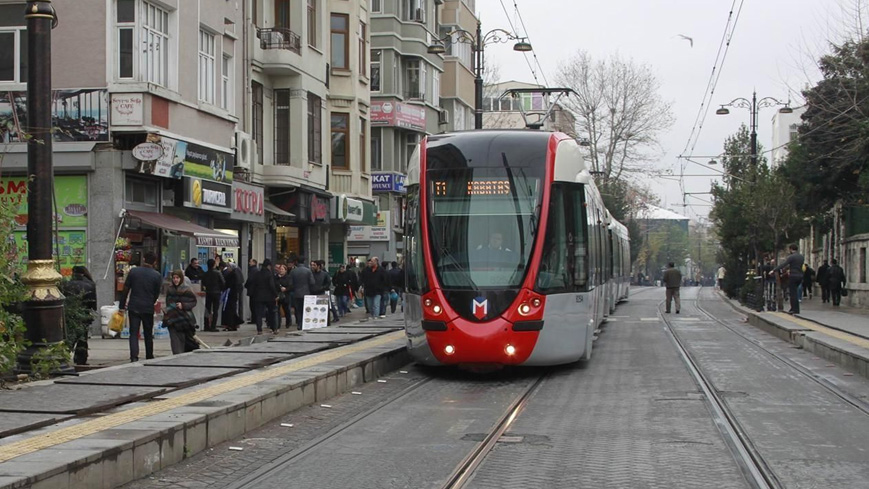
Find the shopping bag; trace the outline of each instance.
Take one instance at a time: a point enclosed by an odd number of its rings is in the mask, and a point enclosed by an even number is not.
[[[844,288],[842,288],[841,291],[841,295],[842,297],[846,297],[848,294],[848,290]]]
[[[123,330],[124,326],[125,316],[124,312],[120,311],[116,311],[112,316],[109,323],[109,328],[111,331],[120,332]]]

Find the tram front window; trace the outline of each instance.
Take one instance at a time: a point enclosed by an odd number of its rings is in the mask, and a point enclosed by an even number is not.
[[[429,171],[430,217],[429,221],[433,263],[441,286],[447,289],[468,289],[518,287],[524,277],[539,219],[540,178],[526,176],[524,169],[489,168],[485,167],[445,171]]]

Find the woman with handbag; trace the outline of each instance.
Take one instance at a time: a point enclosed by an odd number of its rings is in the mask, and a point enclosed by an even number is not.
[[[164,324],[169,329],[172,353],[177,354],[197,350],[199,346],[195,338],[195,317],[192,311],[197,302],[196,296],[189,286],[184,284],[184,274],[180,269],[171,273],[171,283],[167,289],[163,320]]]

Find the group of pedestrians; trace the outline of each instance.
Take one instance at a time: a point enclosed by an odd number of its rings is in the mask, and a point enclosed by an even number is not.
[[[243,273],[234,262],[222,260],[219,255],[207,261],[207,272],[201,268],[198,258],[192,258],[183,276],[193,282],[199,283],[205,295],[205,313],[203,331],[218,332],[218,319],[221,326],[230,331],[236,330],[243,323],[240,310],[242,289],[244,285]]]
[[[839,306],[845,287],[846,279],[844,271],[835,258],[831,260],[831,266],[826,259],[816,273],[805,261],[805,257],[799,252],[797,244],[791,244],[789,248],[789,254],[783,262],[770,270],[764,267],[764,274],[768,277],[772,278],[776,272],[781,272],[782,282],[786,280],[788,297],[790,304],[789,314],[800,314],[800,301],[805,297],[811,298],[812,294],[813,279],[815,279],[822,291],[822,303],[832,302],[833,306]]]

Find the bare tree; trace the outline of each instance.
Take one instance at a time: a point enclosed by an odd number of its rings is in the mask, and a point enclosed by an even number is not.
[[[576,115],[577,131],[580,138],[589,138],[589,160],[593,169],[604,183],[620,179],[624,173],[632,173],[645,169],[649,160],[663,151],[659,143],[659,135],[670,127],[674,120],[670,102],[663,101],[659,94],[660,82],[649,66],[639,64],[616,55],[604,60],[594,60],[587,52],[580,50],[560,66],[556,79],[558,85],[572,89],[577,93],[561,100],[562,104]]]

